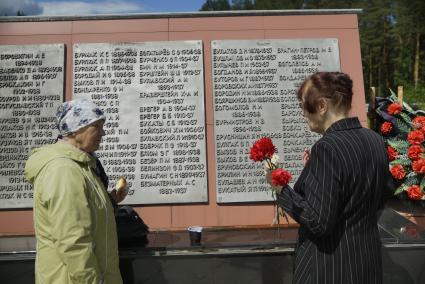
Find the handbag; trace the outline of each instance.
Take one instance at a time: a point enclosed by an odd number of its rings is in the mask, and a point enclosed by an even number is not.
[[[147,236],[149,232],[149,228],[135,210],[130,206],[119,206],[115,217],[116,221],[117,228],[118,244],[119,248],[130,247],[145,247],[149,242]]]

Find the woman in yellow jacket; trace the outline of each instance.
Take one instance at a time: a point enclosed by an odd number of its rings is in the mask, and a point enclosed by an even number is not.
[[[34,150],[26,164],[25,173],[27,179],[34,187],[34,219],[37,244],[36,271],[36,283],[41,284],[56,283],[60,284],[75,283],[95,283],[118,284],[122,283],[119,267],[119,261],[116,228],[113,208],[107,192],[99,177],[96,173],[96,159],[91,153],[97,150],[104,134],[103,126],[105,119],[103,112],[92,102],[85,100],[75,100],[64,103],[57,111],[57,119],[60,135],[57,143],[39,148]]]

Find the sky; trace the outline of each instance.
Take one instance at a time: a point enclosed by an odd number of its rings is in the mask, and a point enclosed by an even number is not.
[[[16,16],[17,11],[22,11],[26,15],[50,16],[69,15],[82,15],[105,14],[140,13],[182,12],[193,12],[199,10],[205,0],[0,0],[0,16]]]

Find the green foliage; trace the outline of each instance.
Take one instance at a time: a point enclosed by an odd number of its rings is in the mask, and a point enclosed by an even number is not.
[[[417,174],[410,176],[405,180],[404,184],[409,187],[410,186],[419,184],[421,181]]]
[[[391,162],[390,161],[390,165],[394,165],[399,164],[404,166],[408,166],[412,164],[411,160],[409,158],[405,157],[401,157],[401,158],[395,160]]]
[[[200,10],[203,11],[210,11],[217,10],[215,11],[230,10],[265,10],[288,9],[299,9],[304,7],[305,0],[229,0],[207,0],[202,6]]]
[[[250,0],[233,0],[231,5],[231,9],[234,10],[252,10],[256,7],[254,7],[254,3]]]
[[[419,87],[425,83],[425,65],[421,59],[424,55],[425,45],[423,38],[425,29],[423,23],[425,20],[425,1],[421,0],[372,0],[362,7],[365,11],[360,16],[359,26],[360,30],[365,88],[372,86],[377,87],[377,96],[383,96],[388,88],[394,88],[399,85],[404,86],[405,91],[404,95],[404,99],[413,105],[418,104],[422,109],[425,104],[425,99],[424,92]],[[415,64],[419,64],[417,75],[415,75]],[[421,93],[423,96],[417,96],[413,93]],[[417,41],[417,34],[419,33],[419,41]]]
[[[425,148],[425,142],[417,140],[414,142],[408,137],[412,131],[419,131],[425,134],[423,130],[425,126],[423,114],[415,111],[408,103],[404,102],[399,112],[389,111],[399,104],[397,97],[391,89],[390,94],[386,99],[377,99],[376,103],[378,118],[378,132],[382,135],[387,146],[390,160],[390,170],[398,187],[393,194],[398,195],[405,191],[407,192],[407,196],[415,200],[418,198],[425,200],[425,193],[424,189],[425,183],[425,176],[424,172],[415,167],[415,163],[424,163],[425,156],[420,152],[415,153],[415,149],[412,145],[419,148],[422,152]],[[396,127],[390,132],[382,132],[381,127],[384,123],[394,123]],[[422,196],[418,196],[414,186],[420,186]],[[415,124],[411,123],[415,119]],[[395,151],[391,150],[391,146]]]
[[[394,195],[397,195],[408,189],[408,186],[404,184],[401,185],[401,186],[397,188],[394,192]]]
[[[420,189],[425,192],[425,179],[422,179],[421,183],[420,184]]]
[[[202,6],[200,10],[201,11],[221,11],[230,10],[230,5],[228,1],[229,0],[206,0],[206,1]]]
[[[386,140],[387,144],[394,148],[397,152],[406,152],[409,146],[409,143],[405,140],[391,139]]]
[[[425,0],[419,0],[228,0],[207,0],[200,10],[249,10],[300,9],[338,9],[361,8],[364,12],[359,14],[359,28],[361,44],[363,72],[366,91],[372,86],[376,87],[376,95],[384,96],[389,87],[394,89],[398,86],[404,86],[404,100],[416,108],[425,109]]]
[[[404,101],[405,101],[411,105],[414,109],[418,109],[425,110],[425,85],[420,86],[415,89],[413,85],[408,85],[408,86],[404,88]]]
[[[407,122],[402,119],[398,118],[396,118],[395,125],[398,129],[398,130],[406,133],[410,130],[410,126]]]
[[[412,122],[412,120],[409,115],[403,112],[400,115],[402,119],[401,119],[406,125],[411,126]]]

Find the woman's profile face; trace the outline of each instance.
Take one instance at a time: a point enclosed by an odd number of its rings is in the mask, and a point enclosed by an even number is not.
[[[323,134],[324,132],[323,121],[322,117],[317,113],[319,112],[314,113],[310,113],[304,110],[303,111],[303,117],[305,118],[308,125],[311,131],[319,134]]]
[[[305,98],[303,97],[300,103],[301,110],[302,112],[302,116],[305,118],[308,125],[311,131],[319,134],[323,134],[325,130],[324,128],[324,124],[325,120],[319,109],[319,106],[316,106],[316,112],[312,113],[311,113],[306,109],[304,104]],[[327,102],[323,102],[321,103],[325,103]],[[319,100],[322,101],[322,99]]]
[[[96,151],[99,147],[102,138],[105,134],[103,127],[105,120],[99,120],[83,128],[75,133],[75,139],[77,146],[79,149],[89,153]]]

